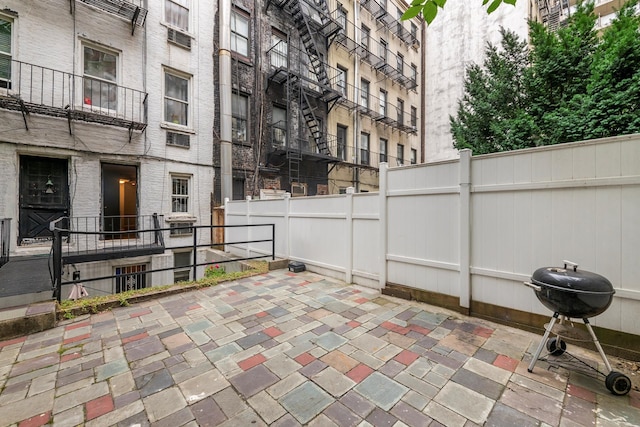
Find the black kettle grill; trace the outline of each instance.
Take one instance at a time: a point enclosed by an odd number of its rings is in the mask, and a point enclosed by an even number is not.
[[[578,271],[577,264],[564,260],[564,268],[556,267],[545,267],[537,269],[533,274],[530,281],[523,284],[533,289],[538,300],[546,307],[554,312],[550,322],[545,325],[545,333],[528,368],[531,373],[545,344],[550,356],[560,356],[566,352],[566,344],[563,338],[577,340],[593,341],[608,370],[608,374],[596,371],[605,376],[605,385],[614,395],[625,395],[630,391],[632,386],[629,378],[620,372],[613,371],[609,362],[589,322],[588,318],[596,316],[603,312],[610,306],[615,292],[610,281],[598,274],[586,271]],[[589,335],[582,331],[565,325],[565,321],[574,318],[582,318]],[[556,337],[548,338],[553,333]],[[560,323],[556,323],[560,317]]]

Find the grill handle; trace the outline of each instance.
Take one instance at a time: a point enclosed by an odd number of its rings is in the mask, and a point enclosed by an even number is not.
[[[576,270],[577,272],[578,264],[571,261],[565,260],[563,260],[565,270],[566,268],[567,270],[567,266],[573,267],[573,271],[575,272]]]
[[[542,289],[541,286],[533,284],[534,283],[528,282],[523,282],[524,285],[531,288],[535,291],[537,292],[541,292]]]

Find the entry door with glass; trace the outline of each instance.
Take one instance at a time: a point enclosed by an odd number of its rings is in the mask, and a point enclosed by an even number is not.
[[[107,232],[130,231],[137,230],[138,226],[137,209],[137,166],[102,163],[102,210],[103,214],[102,223],[102,229]],[[122,238],[134,238],[136,233],[117,233],[113,234],[105,234],[105,239]]]

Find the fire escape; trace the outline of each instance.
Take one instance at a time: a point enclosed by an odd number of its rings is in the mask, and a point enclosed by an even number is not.
[[[566,25],[567,19],[570,15],[569,2],[568,0],[539,0],[538,3],[539,12],[542,23],[546,25],[550,30],[555,31],[560,27]]]
[[[286,57],[279,63],[270,62],[276,67],[268,77],[270,83],[286,85],[287,99],[287,107],[295,104],[299,105],[301,114],[309,134],[309,139],[313,145],[313,150],[305,150],[303,137],[296,141],[290,132],[286,132],[289,136],[283,147],[279,147],[285,150],[289,169],[289,184],[300,183],[300,165],[303,159],[303,154],[321,158],[327,161],[335,161],[336,157],[335,148],[331,146],[328,136],[323,132],[314,101],[319,101],[332,107],[343,95],[336,87],[335,76],[330,75],[330,70],[323,57],[326,47],[341,28],[337,22],[332,19],[328,11],[326,0],[315,0],[313,4],[302,0],[272,0],[267,5],[267,9],[272,5],[281,9],[291,16],[299,35],[302,47],[291,46],[290,40],[286,40],[286,48],[274,46],[268,51],[272,56],[286,49]]]

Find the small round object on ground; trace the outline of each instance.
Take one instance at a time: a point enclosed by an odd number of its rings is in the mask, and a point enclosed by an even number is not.
[[[565,342],[559,338],[555,337],[549,339],[546,344],[546,347],[549,353],[554,356],[559,356],[563,354],[566,350],[567,346]]]
[[[611,371],[607,376],[605,382],[606,387],[613,394],[619,396],[625,395],[631,390],[632,386],[631,380],[625,375],[621,373],[616,371]]]

